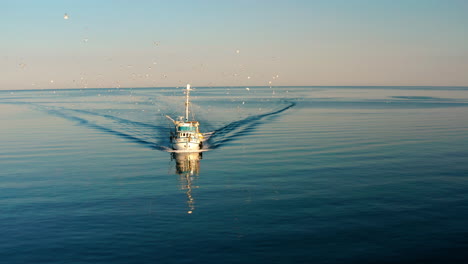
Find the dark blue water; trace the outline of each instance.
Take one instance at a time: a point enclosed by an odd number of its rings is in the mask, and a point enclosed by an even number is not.
[[[204,132],[211,135],[203,153],[185,154],[167,152],[170,123],[164,116],[182,115],[184,97],[181,89],[172,88],[0,91],[0,262],[5,263],[468,263],[468,88],[460,87],[272,87],[199,87],[193,93],[193,111]]]

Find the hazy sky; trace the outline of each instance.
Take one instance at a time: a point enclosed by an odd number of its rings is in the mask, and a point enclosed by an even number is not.
[[[132,0],[124,1],[96,0],[46,1],[0,0],[0,89],[21,89],[103,87],[146,87],[191,85],[202,86],[273,85],[415,85],[468,86],[468,0],[411,0],[273,1],[246,0],[236,1],[154,1]]]

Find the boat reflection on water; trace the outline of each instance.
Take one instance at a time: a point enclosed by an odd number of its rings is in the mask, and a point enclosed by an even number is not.
[[[180,189],[186,190],[188,209],[187,213],[190,214],[194,211],[195,207],[195,201],[192,195],[192,190],[199,187],[193,184],[198,177],[199,173],[200,165],[200,161],[202,158],[202,152],[173,152],[170,159],[175,160],[175,173],[179,176],[178,180]]]

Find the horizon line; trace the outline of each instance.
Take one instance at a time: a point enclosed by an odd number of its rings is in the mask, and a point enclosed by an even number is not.
[[[260,88],[264,88],[268,87],[273,88],[284,88],[288,87],[292,88],[307,87],[328,87],[332,88],[341,87],[352,87],[354,88],[359,87],[363,88],[370,87],[410,87],[419,88],[423,87],[444,88],[468,88],[468,86],[456,85],[281,85],[277,86],[263,85],[234,85],[212,86],[195,86],[191,84],[194,88],[221,88],[225,87],[230,88],[256,87]],[[108,89],[143,89],[166,88],[175,88],[186,87],[184,86],[138,86],[134,87],[130,86],[124,87],[104,87],[68,88],[46,88],[24,89],[0,89],[1,92],[24,91],[39,91],[70,90],[85,90]]]

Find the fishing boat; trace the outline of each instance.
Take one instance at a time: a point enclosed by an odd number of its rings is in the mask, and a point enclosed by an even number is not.
[[[202,149],[203,145],[203,134],[199,132],[199,121],[190,121],[189,118],[190,94],[191,89],[190,84],[187,84],[186,90],[185,113],[184,117],[180,116],[178,120],[175,120],[168,116],[165,116],[172,121],[174,125],[174,129],[171,133],[170,140],[172,149],[176,150],[187,151],[198,151]]]

